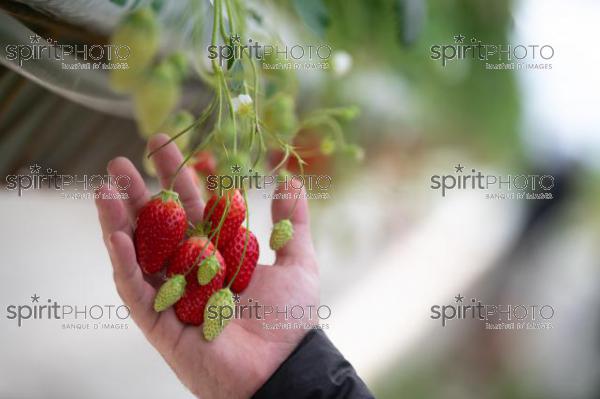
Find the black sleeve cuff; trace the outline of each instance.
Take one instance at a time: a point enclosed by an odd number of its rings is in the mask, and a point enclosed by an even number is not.
[[[252,399],[281,398],[297,399],[312,398],[349,398],[353,399],[374,398],[364,383],[358,376],[352,366],[341,354],[321,330],[311,330],[303,339],[298,346],[270,378],[254,395]]]

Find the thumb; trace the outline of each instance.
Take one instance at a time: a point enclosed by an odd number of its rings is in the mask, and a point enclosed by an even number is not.
[[[273,223],[276,223],[284,219],[289,218],[292,222],[294,231],[292,239],[281,249],[277,253],[276,265],[299,264],[309,265],[312,267],[316,264],[314,251],[310,229],[309,212],[306,193],[301,180],[294,178],[280,183],[275,191],[272,202],[272,215]]]

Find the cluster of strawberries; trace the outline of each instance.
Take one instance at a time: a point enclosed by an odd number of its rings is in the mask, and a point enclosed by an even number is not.
[[[184,324],[203,325],[204,337],[210,341],[218,336],[225,326],[226,322],[210,319],[206,316],[209,306],[233,306],[233,293],[240,293],[246,289],[250,282],[259,258],[259,244],[254,234],[242,225],[246,217],[246,202],[239,190],[228,191],[222,196],[212,195],[205,208],[202,223],[189,229],[186,215],[176,192],[163,190],[144,206],[138,215],[135,233],[135,243],[137,259],[144,273],[151,274],[161,272],[166,266],[166,281],[159,289],[155,298],[154,308],[158,313],[174,305],[176,315]],[[292,225],[287,218],[275,224],[271,238],[271,247],[277,251],[291,239],[293,232]]]

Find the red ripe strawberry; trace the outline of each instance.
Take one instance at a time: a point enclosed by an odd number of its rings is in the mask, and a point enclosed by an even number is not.
[[[138,214],[134,239],[137,259],[143,271],[149,274],[155,273],[161,270],[170,256],[174,253],[180,241],[184,238],[187,225],[186,214],[179,200],[177,193],[171,191],[163,190],[145,205]]]
[[[198,235],[193,235],[183,242],[177,249],[170,261],[167,270],[167,278],[175,274],[182,274],[186,275],[187,283],[197,282],[197,270],[200,263],[211,255],[214,254],[219,262],[223,267],[223,275],[225,270],[225,262],[220,252],[215,250],[213,243],[209,241],[206,236]],[[194,269],[190,270],[193,265]]]
[[[235,293],[240,293],[244,291],[250,282],[253,273],[257,264],[259,256],[259,245],[255,235],[244,227],[240,226],[236,235],[222,250],[223,257],[227,266],[226,285],[233,278],[237,270],[242,254],[244,254],[244,258],[239,271],[234,281],[231,286],[231,290]],[[244,253],[244,247],[246,244],[246,252]]]
[[[214,293],[220,289],[220,287],[212,289],[212,283],[206,286],[200,286],[197,282],[192,286],[187,286],[183,296],[174,306],[176,315],[181,322],[186,324],[198,326],[202,324],[204,320],[204,313],[207,302]]]
[[[193,157],[193,166],[196,171],[201,174],[207,176],[216,174],[217,165],[216,160],[213,154],[209,151],[200,151]]]
[[[222,288],[225,275],[225,263],[219,251],[215,251],[214,245],[205,236],[192,236],[181,244],[171,259],[167,272],[167,277],[177,274],[186,274],[186,288],[184,296],[175,304],[175,312],[180,321],[187,324],[198,325],[202,324],[204,315],[204,309],[208,300],[212,294]],[[197,273],[198,267],[201,261],[214,254],[221,266],[217,273],[207,285],[200,286],[197,277]]]
[[[208,222],[210,231],[207,235],[211,236],[214,230],[218,227],[224,212],[227,205],[227,198],[229,198],[229,207],[220,231],[212,239],[213,243],[218,243],[219,248],[224,247],[234,237],[245,218],[246,208],[243,196],[238,189],[231,191],[227,191],[224,195],[220,197],[215,194],[210,198],[204,209],[204,221]]]

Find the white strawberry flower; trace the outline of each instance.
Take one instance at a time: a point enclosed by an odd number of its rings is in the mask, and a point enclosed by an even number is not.
[[[253,101],[250,95],[244,94],[240,94],[240,95],[232,99],[232,103],[234,112],[241,116],[247,116],[252,114],[253,110],[252,105]]]
[[[339,76],[343,76],[349,72],[352,67],[353,62],[352,57],[348,52],[344,51],[335,51],[333,55],[332,63],[334,74],[339,77]]]

